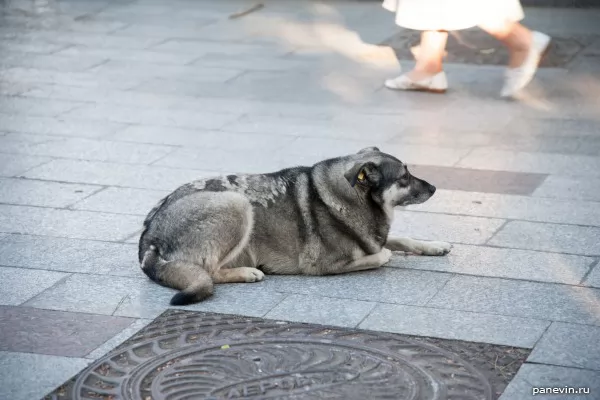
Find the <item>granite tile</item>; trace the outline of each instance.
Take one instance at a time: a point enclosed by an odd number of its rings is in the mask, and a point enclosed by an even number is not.
[[[80,72],[85,71],[105,61],[105,58],[99,57],[65,57],[54,55],[41,55],[29,53],[13,52],[3,51],[2,67],[6,67],[35,68],[60,71],[61,72]]]
[[[292,136],[284,136],[264,134],[244,134],[219,131],[203,131],[184,129],[169,127],[162,127],[138,125],[133,125],[111,136],[110,139],[127,142],[159,144],[177,146],[183,146],[191,148],[218,149],[232,151],[246,151],[250,149],[259,148],[265,151],[275,151],[290,144],[294,143],[297,138]]]
[[[265,315],[265,318],[279,320],[348,327],[354,327],[360,323],[373,309],[377,303],[371,302],[301,295],[289,295],[274,308]]]
[[[149,319],[135,319],[134,322],[92,351],[85,356],[85,358],[95,360],[105,355],[121,344],[127,340],[153,321]]]
[[[18,40],[15,39],[11,40],[0,40],[0,52],[6,52],[10,54],[17,52],[21,53],[40,54],[49,54],[54,53],[63,49],[68,45],[64,44],[60,44],[44,42],[35,42],[24,40]]]
[[[600,341],[600,327],[553,322],[549,329],[546,331],[526,361],[541,364],[549,364],[559,366],[579,368],[600,371],[600,348],[598,344]]]
[[[71,357],[82,357],[131,324],[133,320],[126,318],[43,310],[27,307],[16,307],[0,306],[0,334],[4,338],[0,343],[0,350],[5,351],[33,353]],[[99,325],[103,329],[98,329]]]
[[[394,256],[387,266],[402,268],[444,272],[480,276],[504,278],[578,285],[589,270],[595,259],[588,257],[532,251],[455,244],[448,255],[443,257],[429,257],[412,255]]]
[[[502,394],[499,400],[519,400],[530,399],[553,400],[573,400],[588,397],[585,393],[596,393],[600,392],[600,372],[546,365],[542,365],[525,363],[521,367],[516,375]],[[580,394],[575,394],[569,395],[557,393],[545,394],[539,390],[534,394],[534,388],[538,389],[555,388],[559,391],[565,388],[572,388],[577,391],[581,388]]]
[[[497,230],[503,225],[504,220],[498,219],[437,214],[396,210],[394,219],[391,226],[390,235],[394,236],[411,237],[415,239],[428,240],[435,240],[467,244],[483,244],[492,237]]]
[[[85,46],[73,46],[55,53],[56,56],[74,58],[99,58],[105,60],[128,60],[140,63],[140,67],[155,64],[178,65],[184,65],[190,63],[199,57],[192,53],[165,53],[160,51],[152,50],[121,49],[99,48],[92,48]],[[145,68],[140,68],[142,74]]]
[[[574,286],[544,283],[509,280],[494,278],[463,276],[455,276],[444,288],[435,295],[427,305],[433,307],[457,310],[487,313],[511,316],[596,325],[600,325],[600,314],[596,311],[600,305],[600,290]]]
[[[100,240],[113,241],[121,240],[136,232],[143,221],[140,217],[93,212],[33,207],[27,206],[0,205],[0,231],[7,233],[15,233]]]
[[[0,387],[0,398],[15,400],[24,400],[39,399],[72,377],[88,365],[91,361],[86,359],[22,353],[0,352],[0,367],[3,371],[3,383]]]
[[[18,305],[35,296],[55,284],[62,279],[69,275],[64,273],[16,268],[0,267],[2,274],[2,279],[0,283],[1,292],[0,297],[0,304],[5,305]],[[0,242],[3,246],[5,242]]]
[[[467,192],[476,192],[521,195],[531,195],[544,181],[547,175],[541,174],[498,171],[479,170],[460,168],[443,167],[427,165],[409,165],[409,169],[413,175],[430,182],[435,185],[438,189],[455,190],[459,190]]]
[[[104,76],[91,72],[67,72],[36,68],[15,68],[3,69],[0,73],[4,79],[29,83],[39,83],[98,88],[116,88],[126,90],[138,86],[148,78],[144,76],[137,76],[132,74],[122,75]]]
[[[158,161],[153,165],[174,168],[192,168],[202,170],[217,170],[222,173],[232,172],[235,173],[267,173],[277,171],[288,166],[276,156],[274,157],[273,150],[264,149],[259,146],[255,147],[257,148],[234,152],[229,150],[217,148],[212,149],[206,148],[183,148],[176,150],[167,156]]]
[[[450,274],[425,271],[402,270],[395,268],[381,268],[375,270],[331,276],[282,276],[270,275],[265,278],[264,285],[271,291],[308,295],[326,296],[334,298],[413,305],[423,305],[441,289],[450,278]]]
[[[196,87],[202,92],[202,86],[211,83],[219,84],[218,87],[222,87],[222,84],[237,77],[244,72],[244,68],[216,68],[186,65],[172,65],[143,63],[134,61],[120,60],[111,60],[94,69],[93,72],[103,77],[135,75],[145,77],[144,81],[132,88],[132,90],[142,92],[154,92],[148,88],[165,84],[181,84]],[[164,54],[163,58],[168,58],[173,55],[168,54]]]
[[[107,161],[123,163],[140,164],[149,164],[171,153],[174,149],[169,146],[161,146],[146,144],[135,144],[93,139],[75,138],[66,139],[32,145],[27,150],[28,154],[54,157],[67,158],[96,161]]]
[[[59,117],[55,118],[47,117],[38,117],[27,115],[14,115],[0,114],[2,121],[2,129],[7,131],[14,132],[30,133],[41,135],[49,135],[83,137],[99,137],[108,135],[126,127],[126,125],[111,122],[99,121],[80,120],[71,118],[66,119]]]
[[[9,177],[20,175],[33,168],[46,163],[52,160],[51,158],[34,156],[2,154],[0,158],[0,176]]]
[[[520,221],[511,221],[489,241],[489,245],[516,248],[545,251],[560,252],[587,255],[600,255],[600,227],[593,227],[539,223]]]
[[[68,114],[68,117],[125,123],[136,124],[147,124],[165,126],[182,127],[206,129],[219,129],[229,122],[234,121],[240,117],[236,113],[226,114],[213,114],[194,112],[190,110],[152,110],[141,108],[96,104],[98,105],[86,105],[78,108]]]
[[[249,316],[263,316],[283,299],[286,295],[272,290],[265,290],[264,282],[256,283],[228,284],[219,285],[215,287],[214,295],[200,303],[178,308],[190,310]],[[141,318],[154,318],[169,308],[174,308],[168,304],[171,299],[176,294],[175,290],[161,287],[154,283],[148,281],[145,287],[126,296],[113,315]]]
[[[52,182],[37,181],[18,179],[0,178],[0,203],[62,208],[74,203],[90,195],[100,188],[93,186]]]
[[[54,160],[39,168],[32,168],[25,176],[32,179],[51,180],[99,185],[117,186],[156,190],[173,190],[185,183],[204,177],[217,176],[218,172],[209,172],[198,170],[167,168],[156,166],[130,165],[87,161],[65,160]]]
[[[0,96],[0,113],[13,114],[22,114],[44,116],[49,117],[53,117],[78,107],[81,103],[61,101],[56,100],[52,101],[44,99],[37,99],[11,96],[13,97]],[[7,129],[3,124],[3,129]]]
[[[589,275],[583,280],[582,285],[600,288],[600,269],[597,264],[593,266],[591,271]]]
[[[600,206],[599,202],[582,201],[567,199],[546,199],[523,196],[479,193],[459,191],[438,190],[432,198],[423,204],[406,207],[409,210],[448,214],[453,214],[496,218],[558,223],[567,224],[596,225],[600,226]]]
[[[557,175],[549,175],[544,181],[534,192],[532,196],[541,197],[568,199],[585,200],[600,201],[600,178],[592,178],[588,177],[584,178],[555,176]]]
[[[169,289],[163,288],[143,277],[134,278],[130,277],[108,277],[99,275],[73,274],[68,278],[37,296],[23,305],[48,310],[55,310],[106,315],[112,315],[118,307],[124,302],[126,297],[134,295],[139,292],[145,292],[152,291],[154,296],[160,290],[166,291]]]
[[[142,276],[139,266],[137,245],[85,240],[23,235],[9,235],[0,242],[0,265],[47,270],[123,276],[131,276],[138,277]]]
[[[170,191],[163,191],[138,189],[109,187],[102,191],[84,199],[73,205],[73,209],[105,212],[109,213],[139,215],[146,216],[149,212],[159,201],[170,193]]]
[[[463,168],[521,172],[551,174],[566,176],[580,176],[600,177],[600,159],[593,156],[583,156],[567,155],[544,153],[532,153],[503,151],[486,148],[479,148],[474,150],[466,157],[455,166]]]
[[[420,336],[433,337],[446,339],[488,343],[526,348],[532,348],[536,343],[550,323],[542,320],[502,316],[481,313],[458,311],[443,309],[399,305],[379,304],[358,327],[364,329]]]

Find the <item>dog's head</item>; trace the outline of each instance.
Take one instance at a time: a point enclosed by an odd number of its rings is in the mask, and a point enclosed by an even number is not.
[[[424,203],[436,192],[435,186],[410,174],[407,167],[401,161],[390,155],[381,152],[375,146],[359,150],[356,162],[344,175],[352,187],[366,192],[379,204],[387,208]]]

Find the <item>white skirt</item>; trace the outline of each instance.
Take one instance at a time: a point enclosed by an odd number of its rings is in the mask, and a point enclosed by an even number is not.
[[[415,30],[456,30],[467,29],[481,24],[503,22],[507,20],[512,21],[521,21],[525,16],[519,0],[383,0],[383,8],[396,14],[395,23],[402,27]]]

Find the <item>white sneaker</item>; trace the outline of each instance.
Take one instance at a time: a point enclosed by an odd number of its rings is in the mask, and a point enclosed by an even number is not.
[[[505,75],[505,81],[504,86],[501,92],[501,97],[511,97],[513,96],[531,82],[536,72],[541,59],[547,50],[548,50],[551,39],[550,37],[542,33],[534,31],[532,34],[532,45],[526,58],[522,65],[516,68],[508,68]]]
[[[445,73],[443,71],[437,74],[419,81],[414,81],[405,74],[393,79],[386,80],[385,85],[387,88],[395,90],[403,90],[424,91],[436,93],[445,93],[448,86]]]

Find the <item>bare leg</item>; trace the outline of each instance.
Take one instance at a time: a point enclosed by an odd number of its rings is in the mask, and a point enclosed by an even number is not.
[[[517,68],[525,61],[532,44],[532,32],[521,24],[520,23],[507,20],[502,21],[494,22],[487,22],[484,24],[480,25],[480,28],[487,32],[505,45],[508,49],[510,53],[509,68]]]
[[[389,237],[385,246],[387,248],[393,251],[403,251],[421,255],[432,256],[440,256],[448,254],[452,247],[449,243],[437,241],[420,241],[409,238]]]
[[[340,274],[349,272],[353,272],[372,269],[378,268],[389,262],[392,255],[392,253],[389,249],[383,248],[379,253],[366,256],[359,259],[353,261],[338,268],[333,268],[326,273],[333,274]]]
[[[414,69],[407,73],[407,76],[414,81],[418,81],[435,75],[443,70],[443,66],[442,62],[445,51],[448,36],[447,32],[433,31],[424,31],[421,35],[421,40],[416,57],[416,63]]]
[[[263,272],[255,268],[245,267],[240,267],[238,268],[223,268],[219,269],[213,273],[212,277],[214,283],[244,283],[257,282],[263,280],[264,276]]]

